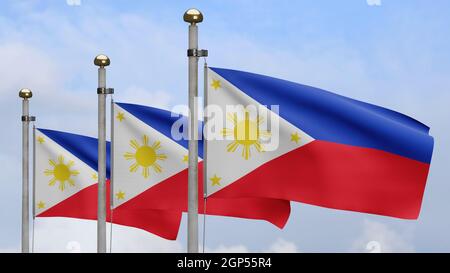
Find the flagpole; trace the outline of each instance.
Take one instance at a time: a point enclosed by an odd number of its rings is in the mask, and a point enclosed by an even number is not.
[[[188,9],[183,16],[184,21],[190,24],[189,27],[189,47],[188,51],[189,65],[189,130],[189,153],[188,176],[188,253],[198,253],[198,170],[198,109],[197,105],[198,91],[198,58],[208,55],[206,50],[198,50],[198,30],[197,23],[203,22],[203,15],[198,9]]]
[[[203,133],[203,197],[204,201],[203,216],[203,245],[202,250],[205,254],[206,234],[206,219],[208,190],[207,179],[207,143],[208,141],[207,130],[204,130]],[[206,128],[206,124],[208,124],[208,115],[207,111],[208,101],[208,65],[205,59],[204,68],[204,92],[203,97],[204,95],[203,120],[204,128]]]
[[[22,249],[22,253],[29,253],[30,249],[29,248],[29,208],[29,123],[35,120],[35,117],[29,116],[29,101],[32,97],[32,92],[28,89],[23,89],[19,91],[19,97],[23,99],[22,104],[22,169],[22,234],[21,239]]]
[[[112,253],[113,241],[113,226],[114,192],[114,143],[115,145],[114,138],[114,124],[115,120],[114,105],[114,99],[112,96],[111,101],[111,109],[110,123],[111,121],[110,130],[110,140],[111,138],[110,145],[110,239],[109,237],[110,242],[110,246],[109,253]]]
[[[110,59],[105,55],[99,55],[94,59],[94,64],[99,67],[98,72],[98,86],[97,90],[98,98],[98,194],[97,239],[97,253],[106,253],[106,175],[106,98],[108,94],[113,94],[114,90],[110,88],[106,88],[106,67],[110,65]]]
[[[204,137],[203,142],[203,198],[206,199],[208,194],[207,187],[207,150],[208,152],[207,147],[208,142],[207,141],[207,130],[205,130],[203,134]],[[208,116],[208,113],[206,112],[208,104],[208,65],[205,59],[204,68],[204,101],[203,118],[204,125],[205,127],[209,120]]]
[[[36,198],[35,200],[36,192],[36,127],[34,123],[33,122],[32,135],[32,166],[32,198],[31,196],[32,204],[32,226],[31,253],[34,253],[35,245],[35,229],[36,207]]]

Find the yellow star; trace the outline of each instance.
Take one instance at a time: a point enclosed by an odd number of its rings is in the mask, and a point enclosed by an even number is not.
[[[120,122],[121,122],[125,119],[124,114],[123,112],[119,112],[116,117],[119,121]]]
[[[221,186],[220,181],[223,179],[221,178],[216,175],[213,176],[215,177],[210,178],[211,182],[212,182],[212,186]]]
[[[291,135],[291,141],[297,143],[295,144],[299,144],[299,142],[301,138],[297,132],[292,134]]]
[[[91,175],[93,176],[91,176],[93,180],[97,181],[98,180],[98,176],[95,172],[94,174]]]
[[[221,82],[218,80],[213,80],[211,86],[214,90],[219,90],[217,89],[221,88]]]
[[[189,156],[188,155],[184,155],[183,158],[183,162],[187,163],[189,160]]]
[[[43,144],[45,141],[45,139],[41,136],[40,135],[37,139],[37,141],[41,144]]]
[[[44,209],[45,207],[45,203],[42,201],[40,201],[37,205],[38,209]]]
[[[125,199],[125,193],[122,191],[118,191],[120,192],[116,193],[116,197],[118,200],[122,200]]]

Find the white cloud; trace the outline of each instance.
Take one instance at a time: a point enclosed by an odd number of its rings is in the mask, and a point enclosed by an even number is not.
[[[80,6],[82,4],[81,0],[66,0],[67,5],[72,6]]]
[[[20,112],[20,100],[18,96],[19,89],[27,87],[33,90],[33,97],[30,103],[30,109],[31,115],[37,115],[37,125],[45,127],[56,128],[68,131],[81,128],[92,134],[94,131],[95,123],[96,109],[96,102],[87,95],[85,91],[81,91],[70,89],[65,87],[65,82],[68,78],[58,67],[56,62],[46,53],[39,49],[20,42],[15,42],[11,43],[6,43],[0,46],[0,73],[3,79],[0,83],[0,102],[4,105],[15,105],[13,112],[9,107],[1,107],[0,114],[7,120],[16,120]],[[14,131],[4,133],[0,138],[13,139],[18,132]],[[3,146],[0,153],[5,153]]]
[[[219,247],[212,249],[210,249],[206,248],[205,251],[207,253],[249,253],[249,251],[247,247],[243,245],[238,245],[230,246],[220,245]]]
[[[370,6],[381,6],[382,3],[381,0],[366,0],[367,4]]]
[[[0,91],[2,95],[0,101],[4,101],[5,98],[14,94],[18,94],[19,89],[27,87],[38,90],[39,93],[44,94],[54,90],[61,86],[62,80],[59,74],[56,66],[49,56],[42,51],[23,43],[8,43],[0,45],[0,58],[3,62],[0,62],[0,73],[2,76],[2,80],[0,83]],[[18,96],[13,96],[18,99]]]
[[[151,91],[143,87],[131,86],[124,91],[119,93],[115,96],[117,101],[124,102],[133,103],[166,109],[169,109],[172,101],[172,95],[173,93],[165,91]]]
[[[354,242],[352,247],[351,252],[372,252],[377,253],[384,252],[382,253],[403,252],[414,252],[414,247],[412,244],[411,239],[412,235],[411,232],[404,231],[401,233],[391,228],[387,225],[379,222],[372,221],[365,219],[363,225],[363,229],[361,234]]]
[[[35,230],[35,252],[40,253],[49,253],[70,252],[74,253],[81,252],[96,252],[96,229],[97,225],[96,221],[84,220],[65,218],[37,218]],[[157,236],[139,229],[117,225],[113,225],[113,247],[112,249],[114,253],[140,253],[138,252],[151,253],[163,252],[165,253],[180,252],[184,251],[181,245],[178,241],[171,241],[163,239]],[[109,252],[110,224],[107,225],[108,231],[108,250]]]
[[[266,249],[261,251],[256,252],[279,253],[295,253],[299,252],[297,246],[292,242],[287,241],[283,239],[279,238],[272,244]],[[205,251],[207,253],[247,253],[251,252],[247,246],[241,244],[237,245],[227,246],[222,244],[215,248],[206,248]]]
[[[287,241],[283,239],[279,238],[277,241],[272,244],[266,252],[273,253],[298,253],[299,251],[295,243]]]

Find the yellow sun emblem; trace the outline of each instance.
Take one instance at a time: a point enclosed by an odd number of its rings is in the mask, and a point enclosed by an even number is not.
[[[54,176],[49,182],[49,186],[54,186],[56,182],[59,182],[59,190],[64,191],[66,187],[66,182],[71,186],[75,186],[75,182],[72,177],[78,175],[80,171],[72,170],[71,167],[75,164],[74,161],[70,161],[65,165],[65,160],[63,155],[59,155],[56,162],[50,158],[49,163],[54,169],[48,169],[43,173],[47,176]]]
[[[161,147],[160,141],[156,141],[149,147],[149,138],[146,134],[143,137],[143,145],[140,145],[137,140],[130,140],[130,146],[136,151],[133,153],[128,151],[124,156],[126,160],[134,160],[134,163],[130,167],[130,172],[136,172],[141,166],[143,170],[142,174],[144,178],[148,178],[150,175],[149,171],[152,167],[156,174],[162,172],[162,168],[157,161],[162,161],[168,158],[163,154],[158,154],[157,152]]]
[[[248,111],[245,111],[245,116],[244,120],[238,120],[237,113],[231,114],[227,114],[227,118],[234,125],[233,129],[226,128],[222,130],[223,136],[228,137],[232,137],[233,142],[227,145],[227,152],[235,152],[239,146],[243,146],[242,153],[242,157],[246,160],[250,159],[251,153],[251,147],[253,146],[259,152],[265,151],[261,142],[264,138],[270,137],[271,133],[268,131],[260,129],[260,125],[263,123],[264,119],[258,116],[255,120],[250,119],[250,115]]]

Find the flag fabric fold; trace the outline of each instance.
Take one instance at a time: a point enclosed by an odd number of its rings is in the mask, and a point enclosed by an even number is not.
[[[432,155],[434,142],[427,126],[403,114],[384,108],[345,97],[323,90],[279,79],[241,71],[218,68],[208,68],[208,106],[215,105],[225,112],[221,134],[225,138],[208,140],[207,175],[210,179],[220,180],[220,185],[208,188],[208,195],[226,198],[235,196],[246,197],[265,197],[296,201],[324,207],[361,212],[415,220],[419,215]],[[263,127],[263,118],[279,121],[276,128]],[[252,105],[261,110],[255,115],[250,117],[248,109]],[[226,112],[229,105],[241,105],[245,107]],[[266,150],[266,143],[277,143],[276,148]]]

